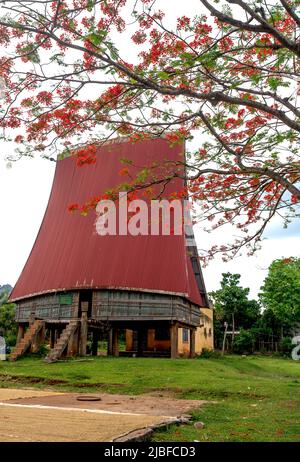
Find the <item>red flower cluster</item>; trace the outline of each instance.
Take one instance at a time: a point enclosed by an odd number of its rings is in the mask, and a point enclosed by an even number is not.
[[[51,92],[46,91],[42,91],[38,93],[36,99],[37,97],[37,101],[41,103],[50,104],[52,102],[53,96]]]
[[[120,170],[119,173],[120,176],[124,176],[128,175],[129,172],[128,168],[124,168]]]
[[[78,203],[72,203],[74,204],[70,204],[68,207],[68,211],[70,212],[73,212],[80,209],[80,207]]]
[[[81,167],[81,166],[85,165],[94,164],[96,163],[96,146],[94,145],[90,145],[81,149],[76,152],[77,162],[77,166]]]

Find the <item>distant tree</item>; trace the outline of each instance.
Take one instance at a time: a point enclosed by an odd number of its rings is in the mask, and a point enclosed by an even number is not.
[[[277,339],[282,333],[282,322],[278,317],[274,311],[268,308],[264,309],[258,323],[257,324],[257,329],[259,329],[261,333],[265,334],[266,335],[274,335]]]
[[[298,321],[300,321],[300,258],[290,257],[273,261],[269,268],[268,274],[261,289],[260,298],[261,302],[268,312],[270,311],[274,313],[274,319],[278,319],[282,324],[282,326],[288,328]]]
[[[255,300],[248,300],[249,288],[244,288],[239,285],[241,274],[233,274],[229,273],[222,273],[221,289],[215,291],[210,294],[213,300],[216,312],[216,320],[215,324],[227,322],[232,328],[232,340],[234,343],[234,331],[241,328],[248,329],[260,318],[260,304]],[[222,330],[220,327],[215,325],[217,332]]]
[[[251,329],[247,330],[244,330],[243,327],[240,331],[239,335],[235,338],[234,345],[234,351],[237,353],[243,354],[248,353],[253,353],[254,349],[255,336]]]
[[[17,327],[15,320],[15,304],[7,303],[9,293],[5,290],[0,296],[0,335],[4,337],[8,345],[13,345],[16,343]]]
[[[5,302],[7,301],[8,296],[12,289],[12,287],[8,284],[0,286],[0,306]]]

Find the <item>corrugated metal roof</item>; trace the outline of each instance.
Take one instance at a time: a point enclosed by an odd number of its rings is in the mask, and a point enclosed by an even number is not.
[[[57,165],[52,189],[45,215],[32,250],[23,270],[11,294],[11,300],[17,300],[40,294],[56,291],[80,288],[118,288],[177,294],[182,295],[200,306],[204,304],[199,292],[186,246],[184,236],[130,236],[99,236],[95,229],[96,212],[92,211],[86,216],[68,212],[67,207],[73,203],[84,203],[92,196],[101,194],[124,181],[118,172],[125,166],[120,163],[121,158],[128,158],[137,166],[151,165],[155,161],[162,162],[166,160],[182,160],[184,145],[177,145],[171,148],[165,139],[154,139],[133,144],[126,142],[98,148],[96,164],[79,168],[72,157],[59,161]],[[167,186],[167,191],[172,192],[181,190],[184,184],[182,179],[177,179]]]

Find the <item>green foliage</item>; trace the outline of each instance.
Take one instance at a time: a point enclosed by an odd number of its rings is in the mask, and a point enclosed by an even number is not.
[[[291,337],[284,337],[281,341],[279,347],[280,351],[283,356],[290,357],[291,355],[291,353],[295,345],[292,344],[292,340]]]
[[[17,328],[15,321],[15,304],[7,303],[8,295],[7,291],[5,291],[0,294],[0,335],[4,337],[6,341],[7,345],[13,346],[16,342]]]
[[[198,357],[198,358],[205,359],[213,358],[216,359],[221,357],[221,355],[219,351],[217,350],[212,350],[205,348],[203,348],[201,353]]]
[[[234,318],[235,330],[248,329],[252,327],[260,318],[260,304],[255,300],[248,300],[249,288],[244,288],[239,285],[240,278],[240,274],[222,273],[223,278],[221,282],[221,289],[215,291],[210,294],[213,300],[215,308],[214,327],[214,335],[216,347],[221,348],[224,329],[224,322],[227,322],[231,329],[233,324],[233,316]]]
[[[291,257],[273,261],[269,268],[268,276],[267,276],[261,289],[260,299],[263,305],[266,309],[271,310],[274,314],[286,327],[291,326],[300,319],[300,258]]]
[[[38,51],[38,47],[36,44],[32,43],[27,43],[27,44],[23,46],[20,50],[23,56],[26,56],[29,62],[30,61],[36,64],[40,63],[40,57]]]
[[[244,288],[239,285],[240,278],[240,274],[222,273],[223,278],[221,282],[221,289],[215,291],[210,294],[213,299],[217,315],[223,320],[231,323],[233,313],[235,316],[236,327],[245,327],[243,328],[251,327],[258,318],[260,314],[260,308],[258,303],[254,300],[248,300],[249,288]]]
[[[277,337],[281,336],[282,332],[282,323],[281,321],[271,309],[265,309],[262,313],[261,318],[260,318],[258,323],[257,324],[257,330],[259,333],[263,333],[269,335],[274,335]]]
[[[239,334],[235,337],[234,344],[234,352],[241,354],[248,354],[253,353],[254,349],[254,341],[255,339],[252,330],[247,330],[241,329]]]
[[[38,349],[35,353],[31,353],[30,356],[35,356],[44,358],[49,352],[50,350],[49,346],[48,346],[45,344],[41,344],[38,348]]]

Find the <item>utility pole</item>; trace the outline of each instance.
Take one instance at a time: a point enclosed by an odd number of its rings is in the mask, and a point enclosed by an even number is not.
[[[225,348],[226,334],[227,336],[228,323],[226,322],[224,322],[224,327],[225,327],[223,340],[222,351],[222,356],[224,356]]]

